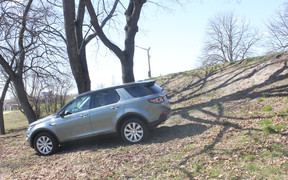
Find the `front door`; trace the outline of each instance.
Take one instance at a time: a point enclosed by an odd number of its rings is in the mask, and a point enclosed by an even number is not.
[[[91,108],[91,95],[85,95],[87,96],[82,96],[77,98],[69,103],[63,110],[61,114],[62,114],[56,122],[55,120],[55,124],[60,141],[64,141],[76,139],[89,135],[92,131],[90,120],[90,115],[89,111]]]

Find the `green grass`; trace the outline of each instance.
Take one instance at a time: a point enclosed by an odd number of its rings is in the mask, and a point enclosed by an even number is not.
[[[266,106],[261,110],[268,112],[266,111],[271,111],[272,110],[272,106],[270,105]]]
[[[256,156],[254,155],[248,155],[248,160],[250,161],[254,161],[256,158]]]
[[[253,57],[251,58],[247,58],[246,60],[247,62],[251,62],[255,60],[255,58]]]
[[[279,131],[285,128],[285,126],[283,125],[277,125],[279,126],[275,126],[275,130]]]
[[[24,114],[21,111],[17,110],[18,111],[13,111],[6,114],[4,114],[5,128],[7,132],[13,131],[17,129],[22,128],[26,126],[28,126],[28,121]]]
[[[274,127],[270,126],[265,127],[263,130],[265,133],[271,133],[275,132],[275,131]]]
[[[250,163],[252,164],[248,164],[245,168],[245,170],[250,171],[251,172],[256,171],[260,169],[260,164],[254,163]]]
[[[272,123],[272,121],[268,119],[266,119],[262,121],[258,124],[263,127],[266,126],[273,124]]]
[[[277,114],[281,116],[287,115],[286,114],[286,110],[282,110],[284,111],[281,111]]]
[[[272,125],[272,121],[268,119],[264,119],[266,120],[263,120],[260,122],[259,123],[260,126],[264,127],[263,131],[267,133],[274,133],[275,131],[279,131],[286,128],[285,127],[284,125],[280,125],[274,126]]]
[[[258,98],[258,102],[263,102],[265,100],[262,98]]]

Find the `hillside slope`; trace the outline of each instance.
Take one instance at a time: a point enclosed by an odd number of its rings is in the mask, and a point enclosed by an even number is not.
[[[193,146],[196,151],[189,155],[180,163],[183,169],[190,167],[190,175],[205,178],[213,176],[218,177],[224,176],[227,178],[233,177],[250,178],[287,177],[288,171],[288,148],[287,144],[288,122],[288,53],[270,55],[263,57],[252,58],[232,63],[228,63],[195,70],[182,73],[178,73],[159,78],[156,82],[164,87],[168,93],[171,101],[173,111],[173,115],[167,124],[171,126],[187,124],[191,123],[199,125],[190,131],[201,132],[201,124],[203,129],[198,138],[193,138],[192,142],[198,144]],[[271,155],[270,153],[278,155]]]
[[[61,147],[60,153],[47,157],[38,157],[25,141],[25,133],[26,127],[21,127],[16,130],[11,130],[6,136],[0,136],[0,174],[3,179],[148,179],[207,179],[211,178],[222,179],[288,179],[288,70],[287,66],[288,54],[284,53],[255,58],[181,73],[173,74],[157,78],[157,83],[166,89],[171,102],[172,114],[167,121],[151,131],[149,139],[144,144],[126,145],[117,138],[105,137],[93,138],[86,141],[74,142]],[[17,123],[14,119],[13,126]]]

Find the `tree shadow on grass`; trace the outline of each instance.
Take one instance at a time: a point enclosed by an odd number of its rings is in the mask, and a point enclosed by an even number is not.
[[[234,128],[242,131],[247,129],[250,133],[251,130],[260,131],[264,131],[260,129],[246,128],[242,128],[236,123],[226,122],[222,122],[219,120],[223,118],[228,119],[239,119],[239,118],[224,116],[222,103],[225,103],[239,100],[247,98],[253,99],[261,97],[265,94],[269,97],[287,97],[288,95],[287,91],[288,85],[282,85],[277,87],[267,88],[264,90],[256,92],[253,90],[269,86],[278,81],[282,80],[287,79],[287,71],[284,73],[287,68],[287,61],[284,61],[284,65],[276,71],[264,82],[234,93],[214,99],[211,99],[210,101],[194,104],[189,107],[182,107],[174,110],[174,113],[180,115],[184,118],[189,120],[193,122],[200,123],[208,124],[213,126],[216,125],[222,125],[222,127],[218,134],[212,142],[204,147],[203,149],[191,155],[186,157],[183,161],[178,164],[177,168],[184,173],[190,178],[193,179],[192,173],[181,167],[187,163],[191,159],[202,154],[214,149],[214,148],[221,140],[229,128]],[[194,118],[189,112],[192,110],[197,110],[207,115],[207,116],[211,116],[213,120],[206,120],[199,118]],[[251,73],[246,76],[241,77],[231,82],[226,81],[215,89],[212,90],[216,90],[222,87],[224,87],[239,80],[249,78],[255,75],[256,71],[254,69]],[[216,104],[217,113],[204,109],[205,108],[212,108],[214,105],[214,110]],[[198,96],[192,95],[193,96],[184,97],[188,99],[181,99],[178,103]],[[287,136],[287,134],[277,133],[283,136]],[[205,91],[204,94],[208,94]]]

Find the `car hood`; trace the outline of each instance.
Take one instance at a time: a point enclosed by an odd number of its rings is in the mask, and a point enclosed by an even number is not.
[[[43,118],[39,119],[36,121],[30,124],[30,125],[34,125],[48,121],[54,120],[55,119],[57,115],[55,113],[54,115],[50,115]]]

